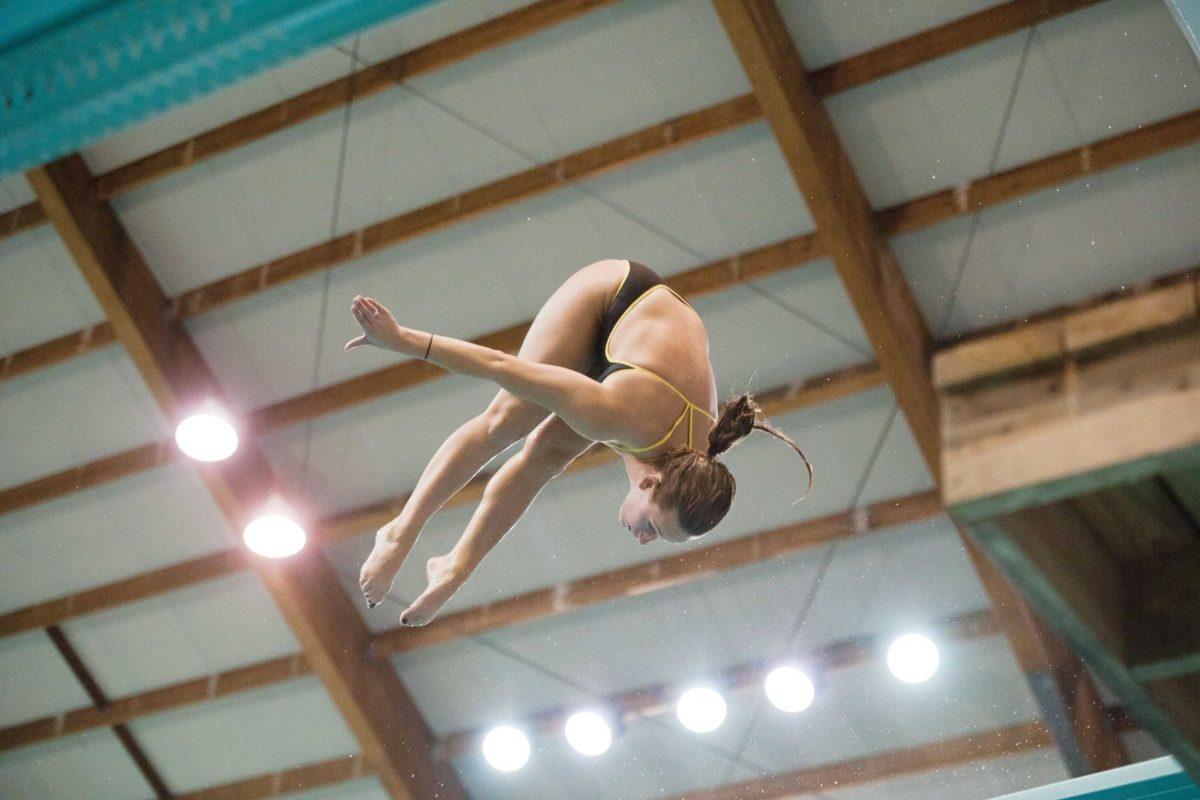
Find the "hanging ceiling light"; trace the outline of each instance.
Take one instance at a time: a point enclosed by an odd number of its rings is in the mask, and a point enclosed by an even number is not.
[[[889,668],[895,677],[902,681],[915,684],[928,680],[937,670],[939,663],[939,654],[937,646],[928,637],[918,634],[906,634],[893,641],[888,650],[886,659]]]
[[[273,497],[268,501],[261,514],[249,523],[242,532],[246,546],[257,555],[273,558],[283,558],[296,554],[306,545],[306,534],[304,528],[296,521],[294,512],[283,501]]]
[[[676,711],[679,721],[689,730],[699,733],[706,733],[715,730],[724,722],[727,711],[726,702],[720,693],[708,687],[693,687],[684,692],[677,702]]]
[[[236,451],[239,441],[238,434],[225,410],[214,402],[207,402],[196,412],[185,418],[178,424],[175,434],[176,443],[184,453],[194,459],[204,462],[213,462],[225,460]]]
[[[806,710],[812,703],[815,697],[815,688],[811,679],[801,670],[793,666],[781,666],[772,671],[767,677],[764,683],[765,692],[770,702],[779,709],[788,713],[795,713]]]
[[[602,715],[592,711],[581,711],[572,715],[565,723],[564,732],[569,743],[576,751],[589,756],[596,756],[604,753],[610,748],[613,738],[611,726]]]
[[[499,770],[509,772],[518,770],[528,762],[531,752],[530,742],[523,732],[511,726],[499,726],[491,730],[484,738],[482,744],[483,755],[490,765]]]

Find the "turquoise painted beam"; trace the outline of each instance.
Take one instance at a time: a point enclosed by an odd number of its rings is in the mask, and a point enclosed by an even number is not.
[[[106,0],[61,0],[43,3],[26,0],[0,0],[0,176],[47,162],[174,106],[245,78],[302,53],[431,3],[435,0]]]
[[[1182,29],[1198,60],[1200,60],[1200,0],[1165,0]]]

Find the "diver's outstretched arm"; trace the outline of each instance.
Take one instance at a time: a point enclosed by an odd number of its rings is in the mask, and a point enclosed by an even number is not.
[[[576,434],[556,416],[550,416],[529,435],[523,448],[496,471],[486,485],[482,499],[460,539],[448,554],[430,559],[427,563],[428,587],[400,617],[403,625],[423,625],[429,622],[482,561],[487,554],[517,522],[546,483],[563,472],[572,460],[591,445],[591,441]]]
[[[369,344],[427,360],[452,372],[491,380],[512,394],[556,414],[577,433],[593,441],[628,438],[631,433],[620,424],[624,417],[619,400],[613,388],[572,369],[523,359],[501,351],[450,337],[436,336],[400,326],[387,309],[374,300],[359,296],[353,300],[352,312],[365,333],[347,343],[346,350]]]

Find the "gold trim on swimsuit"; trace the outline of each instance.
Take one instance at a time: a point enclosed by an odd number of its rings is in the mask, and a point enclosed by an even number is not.
[[[606,359],[612,363],[617,363],[650,375],[668,387],[685,402],[685,406],[666,434],[653,444],[643,447],[629,447],[621,445],[617,440],[606,440],[605,444],[632,454],[648,451],[660,446],[672,437],[685,415],[688,415],[688,429],[687,446],[692,448],[694,415],[697,411],[715,422],[715,418],[706,411],[690,401],[685,394],[664,378],[648,368],[612,357],[609,350],[611,338],[625,318],[639,303],[657,289],[665,289],[690,307],[690,303],[676,291],[664,283],[650,287],[635,299],[622,313],[612,327],[605,342],[604,353]],[[617,291],[618,295],[628,277],[631,267],[627,259],[626,273]]]

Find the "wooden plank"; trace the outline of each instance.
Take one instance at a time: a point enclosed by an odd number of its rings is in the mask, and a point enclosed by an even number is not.
[[[322,554],[311,549],[283,562],[253,559],[258,572],[302,646],[307,661],[326,688],[392,798],[410,800],[439,793],[449,799],[467,794],[452,772],[427,758],[431,734],[389,663],[368,657],[369,632]],[[97,196],[92,176],[80,155],[72,155],[29,172],[28,177],[42,205],[106,313],[115,332],[168,418],[173,419],[198,397],[222,398],[221,388],[182,325],[165,313],[170,302],[111,207]],[[243,442],[238,454],[225,463],[199,468],[202,479],[230,527],[240,531],[278,482],[265,456],[250,442]]]
[[[959,505],[994,496],[1003,497],[1025,488],[1051,490],[1056,481],[1080,481],[1076,495],[1085,489],[1089,475],[1173,453],[1185,455],[1200,445],[1200,365],[1200,332],[1192,332],[1168,340],[1147,343],[1076,366],[1070,362],[1059,388],[1066,396],[1048,399],[1048,385],[1036,380],[1019,381],[996,390],[1007,393],[1003,403],[981,408],[982,416],[1006,413],[1006,409],[1024,410],[1039,405],[1056,413],[984,435],[959,437],[948,428],[942,487],[947,505]],[[952,428],[971,412],[962,410],[987,392],[943,398],[946,424]],[[1110,480],[1131,476],[1113,472]],[[1052,489],[1061,496],[1063,488]]]
[[[1072,355],[1084,355],[1092,350],[1151,332],[1195,324],[1200,321],[1196,285],[1199,270],[1193,269],[1171,277],[1168,283],[1137,287],[1101,303],[1090,301],[1057,310],[1052,314],[1002,331],[993,331],[941,349],[933,358],[933,379],[937,388],[947,390],[988,377],[995,378],[1019,373],[1035,366],[1059,362]]]
[[[32,228],[39,226],[47,220],[39,202],[34,202],[0,213],[0,240]]]
[[[1104,162],[1107,168],[1150,157],[1166,150],[1200,141],[1200,111],[1157,123],[1162,135],[1146,138],[1139,129],[1050,157],[1061,167],[1054,171],[1037,162],[977,181],[961,191],[951,190],[905,202],[875,214],[876,221],[887,235],[924,228],[977,210],[985,200],[988,205],[1014,200],[1033,192],[1065,183],[1080,177],[1078,169],[1070,165],[1086,164],[1089,172],[1098,168],[1090,153],[1096,147],[1107,145],[1122,158],[1110,157]],[[780,263],[796,266],[825,255],[816,236],[809,234],[785,241],[756,251],[754,259],[745,254],[713,263],[714,276],[726,271],[747,280],[787,268]],[[334,259],[354,250],[353,235],[320,244],[289,257],[293,261],[272,267],[263,264],[254,270],[305,269],[324,259]],[[675,277],[682,283],[697,282],[697,291],[704,292],[705,273]],[[1053,173],[1053,180],[1033,182],[1023,177],[1023,170]],[[253,290],[253,279],[244,278],[246,284],[224,288],[238,296]],[[41,363],[35,357],[24,371],[56,363],[71,356],[63,351],[58,358]],[[173,299],[173,307],[185,306],[185,297]],[[993,187],[992,182],[1007,187],[1005,192]],[[62,338],[66,340],[82,336],[80,332]],[[971,192],[970,186],[986,187]]]
[[[69,710],[56,715],[27,721],[0,730],[0,751],[9,750],[98,728],[124,724],[136,719],[279,683],[310,674],[311,670],[303,654],[294,654],[236,668],[219,673],[195,678],[109,701],[102,709],[92,706]]]
[[[94,706],[102,712],[109,704],[109,700],[61,628],[52,625],[46,632],[74,675],[91,699]],[[120,743],[154,792],[158,800],[167,800],[174,796],[165,781],[126,725],[117,723],[113,728],[113,732]]]
[[[615,4],[616,0],[542,0],[442,38],[364,69],[353,76],[332,81],[150,154],[99,177],[96,186],[103,197],[110,198],[193,165],[259,140],[277,132],[393,87],[406,80],[435,71],[534,34],[601,8]]]
[[[27,373],[59,364],[106,347],[116,341],[111,327],[106,321],[95,326],[56,338],[10,354],[0,359],[0,382],[18,377]]]
[[[563,583],[438,618],[429,625],[418,628],[396,628],[376,634],[373,647],[378,653],[392,654],[441,643],[511,625],[549,617],[593,605],[684,584],[742,566],[793,553],[833,541],[864,535],[881,528],[932,518],[941,512],[934,491],[878,503],[858,511],[852,510],[792,524],[733,540]]]
[[[873,212],[823,105],[809,86],[803,62],[772,0],[714,0],[715,6],[813,218],[824,248],[836,265],[841,280],[874,347],[878,361],[933,475],[939,474],[940,449],[937,398],[927,372],[931,343],[915,301],[889,245],[877,229]]]
[[[1098,0],[1012,0],[885,45],[809,73],[809,82],[815,95],[822,98],[856,87],[992,40],[1094,4]]]
[[[880,501],[857,512],[849,511],[762,532],[708,548],[703,554],[680,563],[678,555],[588,576],[569,583],[555,585],[447,616],[424,628],[396,628],[376,635],[371,651],[381,655],[420,648],[526,621],[530,621],[617,598],[644,594],[729,569],[762,561],[830,541],[931,518],[942,512],[936,493],[930,492]],[[296,654],[193,679],[112,701],[102,714],[90,706],[0,729],[0,751],[6,750],[170,710],[293,679],[311,672],[304,654]]]
[[[175,800],[260,800],[319,788],[357,779],[373,773],[360,755],[349,755],[242,779],[177,795]]]
[[[742,96],[654,125],[462,193],[389,218],[185,292],[173,302],[180,318],[188,318],[302,277],[473,218],[561,188],[572,182],[594,177],[753,122],[761,116],[753,97]]]
[[[999,729],[906,748],[886,751],[847,761],[842,761],[674,796],[671,800],[776,800],[817,794],[951,767],[1039,750],[1052,744],[1044,724],[1035,722],[1012,725]]]
[[[659,684],[632,688],[597,701],[624,725],[639,719],[655,718],[673,712],[673,701],[681,687]],[[816,674],[824,675],[863,664],[875,659],[885,643],[877,637],[860,637],[828,642],[804,654],[804,661]],[[967,641],[996,635],[1000,630],[990,609],[962,614],[934,625],[932,633],[942,642]],[[727,668],[713,679],[716,684],[730,691],[758,688],[775,665],[754,661]],[[450,760],[463,756],[479,745],[488,729],[460,729],[439,739],[434,749],[435,758]],[[577,709],[570,707],[553,707],[527,716],[524,721],[526,729],[538,735],[553,735],[559,732],[569,716]]]
[[[880,213],[878,223],[884,234],[890,236],[922,229],[951,219],[1059,186],[1092,174],[1158,155],[1196,142],[1200,137],[1200,108],[1020,166],[959,186],[907,201]]]

